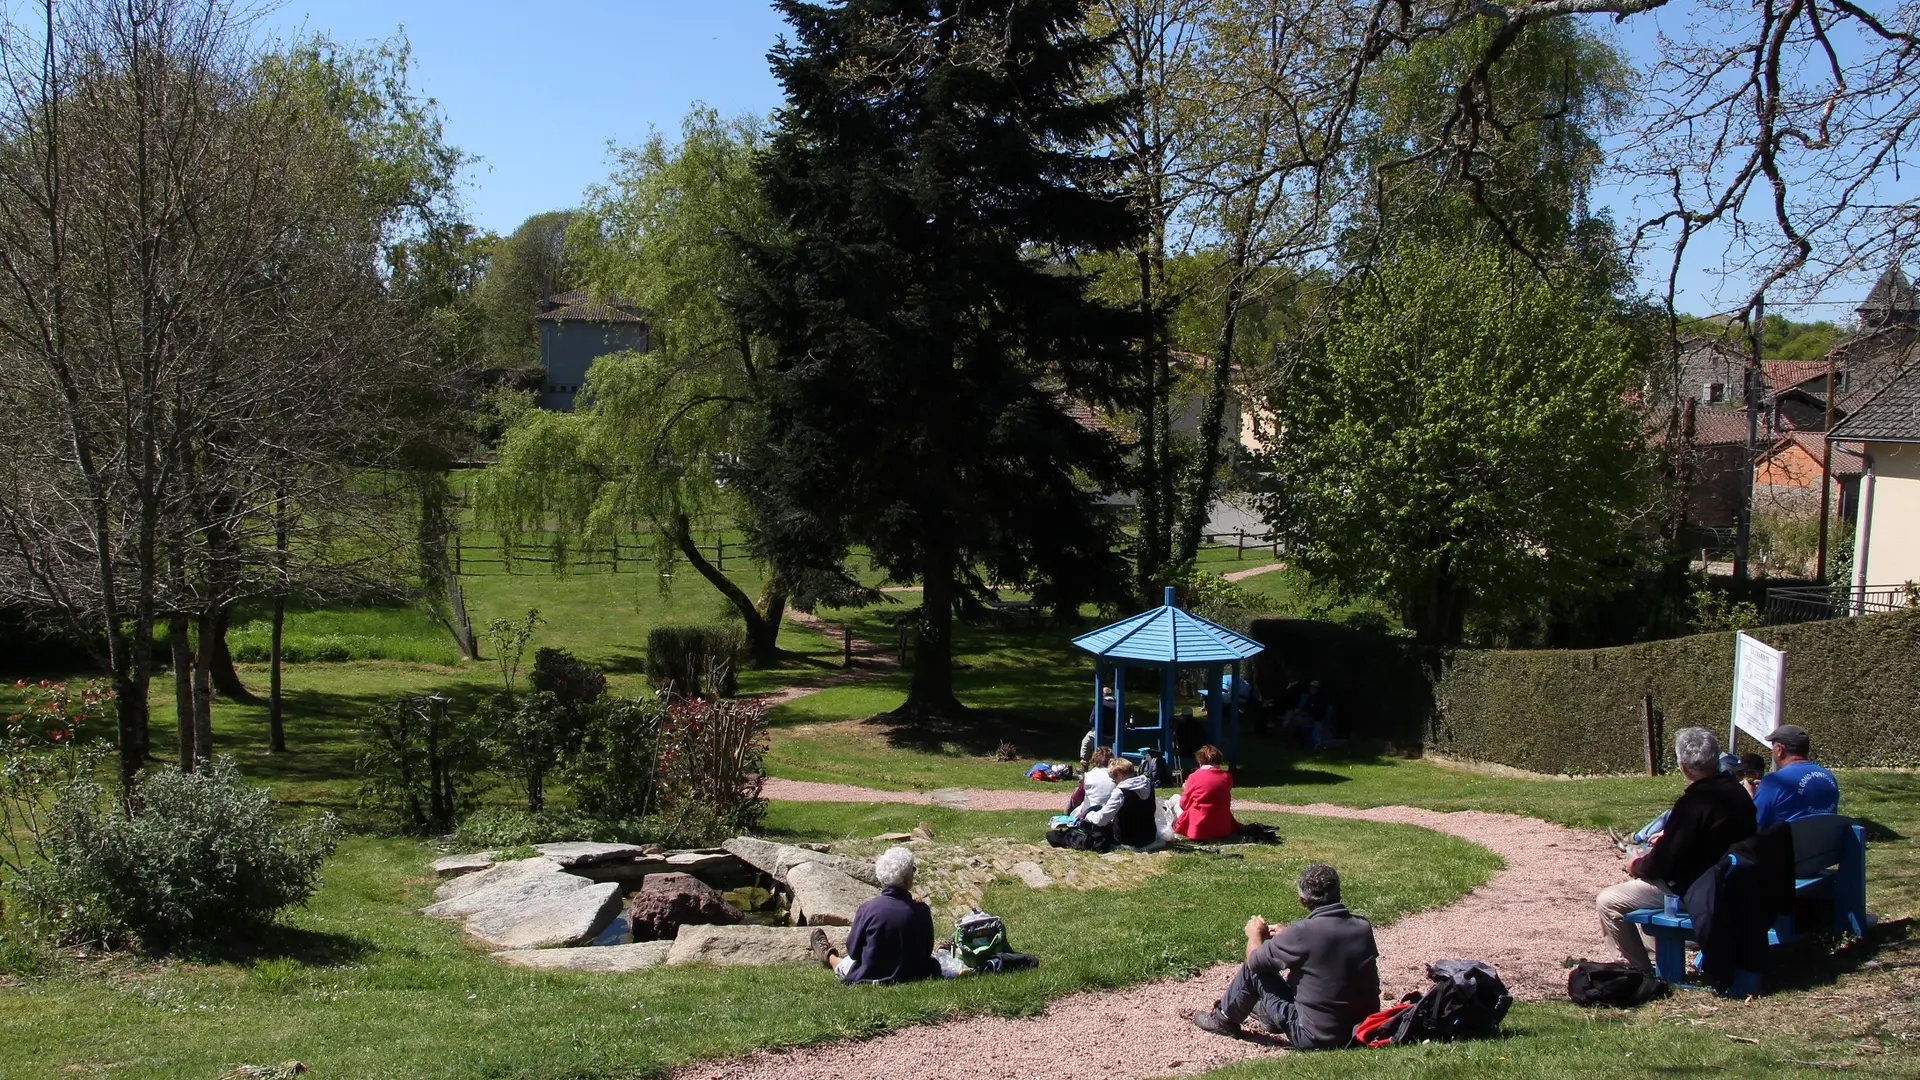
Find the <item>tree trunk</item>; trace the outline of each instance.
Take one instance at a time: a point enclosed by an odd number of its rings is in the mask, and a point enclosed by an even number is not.
[[[1199,429],[1196,456],[1188,475],[1179,532],[1172,557],[1175,564],[1183,567],[1197,559],[1200,543],[1216,489],[1223,456],[1221,449],[1226,405],[1231,389],[1232,360],[1236,337],[1237,318],[1244,301],[1243,267],[1247,258],[1244,240],[1236,251],[1227,293],[1223,325],[1211,371]]]
[[[929,550],[922,558],[923,605],[916,639],[911,679],[907,699],[895,714],[914,719],[953,717],[964,710],[953,691],[952,627],[955,592],[952,557],[943,551]]]
[[[777,662],[777,640],[785,605],[785,590],[769,591],[769,613],[764,616],[750,596],[701,554],[692,532],[690,519],[684,514],[677,514],[671,524],[672,536],[676,547],[698,573],[718,590],[742,617],[756,666],[771,666]],[[779,611],[772,609],[776,600]]]
[[[246,688],[239,678],[226,637],[231,615],[231,605],[221,605],[213,615],[214,631],[211,658],[211,682],[216,691],[230,700],[248,703],[258,703],[259,699]]]
[[[171,647],[171,662],[175,690],[178,766],[182,772],[190,773],[194,772],[195,714],[193,679],[193,653],[191,649],[190,621],[186,615],[177,613],[169,616],[168,622]]]
[[[285,594],[275,595],[271,619],[268,711],[269,733],[269,752],[282,753],[286,751],[283,716],[282,651],[285,604]]]
[[[759,625],[748,624],[748,639],[751,661],[756,667],[770,668],[778,665],[778,634],[782,624],[787,600],[787,589],[774,583],[778,578],[777,568],[769,567],[767,586],[763,590],[759,608]]]
[[[211,768],[213,745],[211,719],[213,642],[214,618],[212,611],[203,611],[197,618],[197,637],[193,675],[194,698],[193,707],[194,741],[194,756],[197,769]]]
[[[1414,631],[1417,643],[1429,646],[1451,646],[1460,644],[1464,634],[1464,622],[1471,596],[1470,591],[1453,582],[1450,575],[1444,571],[1426,582],[1404,605],[1404,615],[1407,627]]]

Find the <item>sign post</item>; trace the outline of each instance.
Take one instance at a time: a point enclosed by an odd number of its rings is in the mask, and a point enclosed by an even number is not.
[[[1767,738],[1781,723],[1785,670],[1785,654],[1742,632],[1736,634],[1736,655],[1731,718],[1726,752],[1733,753],[1737,732],[1745,731],[1764,746]]]

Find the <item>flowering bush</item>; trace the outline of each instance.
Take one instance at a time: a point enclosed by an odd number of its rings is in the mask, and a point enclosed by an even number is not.
[[[9,747],[15,750],[77,742],[100,736],[112,729],[107,720],[114,694],[105,682],[96,679],[77,684],[40,679],[36,683],[18,679],[13,686],[25,696],[23,706],[5,715],[4,736]]]
[[[684,697],[672,699],[659,720],[657,806],[661,829],[679,843],[707,843],[757,828],[765,813],[763,762],[768,748],[766,706],[752,701]]]

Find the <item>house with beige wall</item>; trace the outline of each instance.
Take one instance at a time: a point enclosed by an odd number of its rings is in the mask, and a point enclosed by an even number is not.
[[[1893,586],[1920,581],[1920,366],[1913,366],[1888,383],[1833,429],[1832,438],[1838,442],[1856,442],[1862,446],[1864,471],[1859,494],[1853,583],[1856,587]]]

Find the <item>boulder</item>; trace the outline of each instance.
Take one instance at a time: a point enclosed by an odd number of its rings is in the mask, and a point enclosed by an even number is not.
[[[589,943],[620,910],[620,889],[616,883],[588,883],[584,879],[561,874],[579,883],[578,889],[517,904],[488,908],[469,915],[464,926],[468,935],[495,949],[537,949],[564,948]]]
[[[806,862],[793,867],[788,873],[788,883],[791,894],[789,920],[796,925],[826,926],[849,926],[856,910],[862,903],[880,894],[876,887],[855,879],[822,862]]]
[[[482,911],[516,907],[551,898],[563,896],[593,885],[584,879],[554,868],[544,872],[526,871],[498,878],[478,888],[468,890],[424,908],[422,913],[430,917],[455,919],[469,916]],[[493,871],[485,871],[468,877],[477,878]]]
[[[779,964],[810,964],[814,962],[810,953],[812,929],[804,927],[775,927],[752,925],[731,926],[685,926],[681,928],[667,956],[666,966],[673,967],[695,964],[709,964],[721,966],[763,966]],[[845,948],[844,933],[827,932],[836,950]]]
[[[630,902],[628,912],[634,941],[672,940],[682,925],[737,924],[743,919],[741,913],[723,899],[709,886],[695,877],[681,873],[660,873],[647,878]]]
[[[821,863],[857,880],[879,887],[871,864],[864,861],[750,837],[736,837],[726,842],[726,850],[783,884],[788,882],[788,873],[792,867],[811,862]]]
[[[515,966],[600,973],[622,973],[642,971],[663,963],[673,945],[669,940],[598,947],[506,950],[492,954],[495,960]]]
[[[449,855],[435,860],[432,864],[432,868],[437,876],[443,878],[455,877],[488,869],[494,862],[494,852],[480,852],[463,855]]]
[[[535,845],[535,849],[564,868],[572,869],[633,860],[647,854],[643,848],[635,845],[589,842],[566,842]]]
[[[540,857],[493,864],[486,869],[456,877],[440,885],[435,892],[436,899],[444,901],[518,877],[550,875],[560,871],[559,863]]]

